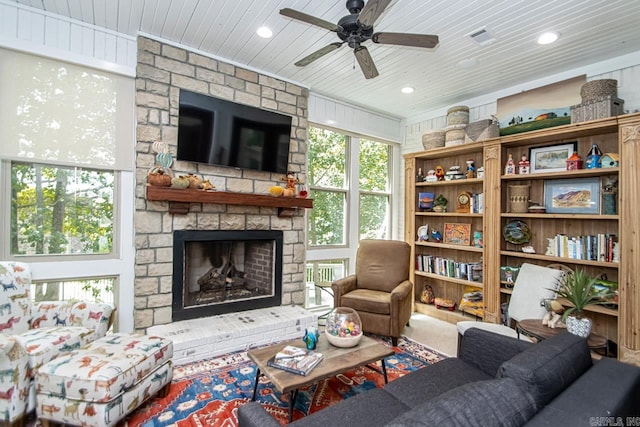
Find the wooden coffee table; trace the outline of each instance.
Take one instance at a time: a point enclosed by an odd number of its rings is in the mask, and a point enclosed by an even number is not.
[[[387,373],[384,358],[395,354],[392,347],[388,347],[364,335],[357,346],[349,348],[339,348],[330,344],[321,333],[316,350],[324,355],[323,360],[305,376],[292,373],[279,369],[267,366],[267,362],[286,345],[291,345],[302,348],[306,348],[301,339],[297,339],[247,351],[249,357],[257,366],[256,376],[252,400],[255,400],[260,375],[265,375],[273,384],[280,393],[290,393],[289,412],[289,422],[292,422],[294,404],[299,388],[316,383],[322,380],[365,364],[371,369],[381,373],[387,384]],[[381,360],[381,370],[368,365]]]
[[[517,331],[525,335],[541,340],[557,335],[563,331],[566,331],[566,328],[550,328],[546,325],[542,325],[542,321],[539,319],[524,319],[517,323]],[[606,357],[609,357],[609,350],[608,341],[605,337],[592,332],[587,339],[588,346],[591,350],[600,349],[604,349]]]

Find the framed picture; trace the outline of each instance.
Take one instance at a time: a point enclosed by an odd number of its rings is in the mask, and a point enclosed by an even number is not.
[[[429,211],[433,209],[434,196],[434,192],[421,192],[420,194],[419,192],[418,205],[419,209],[424,209]]]
[[[567,159],[577,150],[577,142],[570,142],[564,144],[540,147],[529,148],[530,173],[539,173],[565,171],[567,170],[566,163]]]
[[[463,223],[444,223],[444,230],[443,241],[445,244],[464,245],[470,245],[471,228],[471,224]]]
[[[546,180],[544,184],[544,200],[547,213],[569,213],[592,214],[599,214],[600,210],[600,178],[596,177],[594,178],[572,179]]]

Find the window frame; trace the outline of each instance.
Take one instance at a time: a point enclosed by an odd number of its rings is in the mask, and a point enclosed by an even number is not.
[[[31,162],[27,159],[19,159],[14,162],[38,164],[47,167],[58,167],[88,169],[108,172],[114,174],[113,199],[113,222],[112,249],[110,253],[96,254],[52,254],[30,255],[15,255],[11,253],[10,241],[11,231],[11,205],[12,183],[11,176],[13,160],[0,160],[0,190],[3,209],[0,210],[1,215],[0,226],[4,236],[9,236],[9,238],[0,240],[0,259],[30,263],[37,262],[61,262],[65,261],[118,259],[120,255],[121,241],[121,187],[121,171],[86,165],[63,165],[52,163]]]

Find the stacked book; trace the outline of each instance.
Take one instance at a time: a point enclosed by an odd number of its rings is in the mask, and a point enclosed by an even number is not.
[[[306,375],[316,366],[321,362],[324,354],[289,345],[286,346],[271,359],[267,363],[268,366],[280,369],[300,375]]]

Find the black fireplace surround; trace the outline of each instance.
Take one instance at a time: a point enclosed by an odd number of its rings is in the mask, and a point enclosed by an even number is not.
[[[283,257],[283,232],[273,230],[215,231],[183,230],[174,232],[172,304],[173,321],[201,318],[215,315],[281,305]]]

